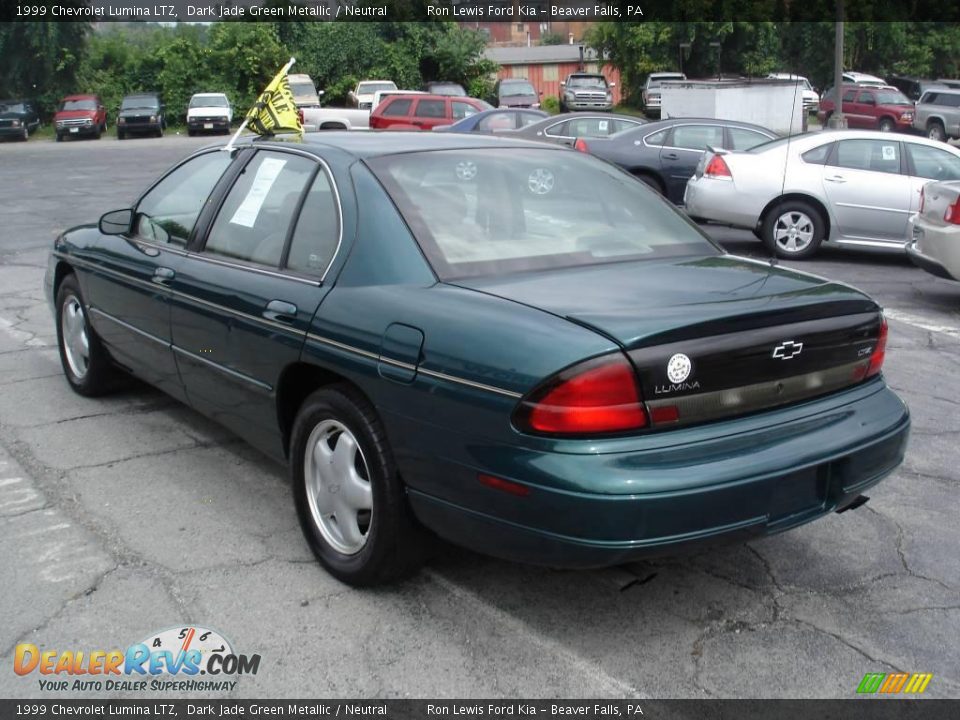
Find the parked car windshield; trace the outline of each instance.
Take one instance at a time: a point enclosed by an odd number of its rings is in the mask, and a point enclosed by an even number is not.
[[[297,82],[293,83],[290,83],[290,88],[291,92],[295,97],[310,96],[314,96],[318,95],[316,88],[310,82]]]
[[[664,76],[653,78],[648,78],[647,85],[647,89],[660,88],[663,82],[668,81],[684,80],[683,76],[679,74],[675,76]]]
[[[445,84],[436,83],[428,86],[429,92],[436,95],[453,96],[461,97],[466,96],[466,92],[464,88],[458,84],[450,83],[443,83]]]
[[[124,98],[121,105],[121,109],[133,109],[144,108],[155,109],[159,107],[159,103],[155,97],[143,96],[133,97]]]
[[[66,100],[60,106],[60,111],[87,110],[97,110],[97,103],[93,100]]]
[[[877,104],[896,105],[913,105],[912,101],[899,91],[889,90],[880,90],[876,92]]]
[[[195,96],[190,99],[189,108],[204,107],[221,107],[226,108],[230,106],[225,96],[211,95],[205,96]]]
[[[438,276],[443,279],[512,273],[666,257],[715,255],[721,252],[684,218],[645,185],[625,173],[590,156],[561,150],[510,147],[409,153],[375,158],[368,163],[396,203]]]
[[[606,87],[606,80],[601,76],[572,76],[567,83],[567,87],[594,87],[598,86],[602,87]]]
[[[0,101],[0,112],[4,112],[21,113],[25,112],[25,107],[23,103],[16,101]]]
[[[379,91],[397,90],[397,86],[391,82],[385,82],[381,83],[373,82],[368,83],[360,83],[357,92],[359,94],[373,94]]]
[[[536,91],[530,83],[525,82],[519,82],[501,83],[499,91],[500,98],[501,97],[536,95]]]

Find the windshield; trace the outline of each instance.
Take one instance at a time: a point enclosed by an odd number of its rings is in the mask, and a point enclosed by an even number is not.
[[[896,105],[913,105],[912,101],[907,98],[904,94],[898,91],[890,90],[876,91],[877,104]]]
[[[485,275],[504,275],[529,271],[680,256],[713,255],[720,252],[680,214],[640,182],[616,168],[588,155],[561,150],[525,148],[487,148],[409,153],[375,158],[368,162],[397,205],[440,279]]]
[[[450,84],[432,84],[428,86],[429,92],[439,95],[450,96],[457,96],[459,97],[466,96],[466,92],[463,87],[458,84],[448,83]]]
[[[60,111],[91,110],[97,110],[97,103],[93,100],[67,100],[62,103],[60,107]]]
[[[660,88],[665,81],[670,81],[685,80],[683,76],[678,74],[674,76],[662,76],[654,78],[649,78],[647,82],[647,88],[651,89],[654,88]]]
[[[313,97],[318,95],[316,88],[310,82],[298,82],[294,83],[290,83],[290,89],[293,96],[298,97],[309,96]]]
[[[206,95],[202,96],[193,96],[190,101],[189,108],[206,107],[217,107],[228,108],[229,104],[227,98],[221,95]]]
[[[567,83],[567,87],[606,87],[606,81],[604,77],[600,76],[572,76]]]
[[[137,109],[141,108],[150,109],[155,109],[159,107],[159,103],[155,97],[145,96],[141,96],[137,97],[132,97],[124,98],[121,105],[121,110],[130,109]]]
[[[520,96],[537,95],[537,92],[529,82],[524,81],[520,82],[501,83],[498,96],[503,97]]]
[[[369,83],[360,83],[358,87],[357,94],[373,94],[379,91],[387,91],[396,90],[397,86],[391,82],[384,82],[380,83],[374,82]]]
[[[0,101],[0,112],[25,113],[25,107],[23,103],[15,101]]]

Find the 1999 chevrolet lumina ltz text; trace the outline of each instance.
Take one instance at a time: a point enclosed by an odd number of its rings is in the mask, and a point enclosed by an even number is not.
[[[698,541],[778,532],[863,501],[862,494],[902,462],[910,414],[881,376],[888,328],[875,301],[847,285],[726,254],[674,208],[630,175],[585,154],[527,142],[476,136],[330,133],[298,141],[241,142],[233,152],[205,149],[182,161],[133,204],[57,237],[46,276],[46,294],[54,306],[63,369],[71,386],[84,396],[106,392],[121,367],[214,418],[290,468],[299,521],[316,556],[335,577],[360,586],[395,579],[419,566],[430,533],[498,557],[561,567],[608,566]]]

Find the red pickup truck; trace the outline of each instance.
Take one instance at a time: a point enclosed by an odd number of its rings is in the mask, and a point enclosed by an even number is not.
[[[910,131],[914,116],[914,104],[898,88],[849,85],[842,85],[843,113],[847,120],[848,127],[862,129],[878,129],[882,131]],[[830,90],[821,101],[818,117],[825,126],[836,109],[836,90]]]
[[[90,135],[97,139],[107,130],[107,120],[106,109],[97,95],[89,94],[68,95],[62,100],[54,117],[54,124],[57,142],[68,136]]]

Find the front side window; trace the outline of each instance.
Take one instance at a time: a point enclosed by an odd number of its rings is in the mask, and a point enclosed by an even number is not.
[[[217,215],[206,242],[205,252],[233,259],[274,267],[279,267],[289,227],[293,220],[302,193],[316,166],[314,162],[304,157],[271,151],[260,151],[248,164],[233,185]]]
[[[911,159],[915,176],[937,180],[960,180],[960,159],[947,151],[941,149],[913,143],[907,143],[906,147]]]
[[[460,101],[451,101],[452,111],[452,115],[453,119],[458,120],[468,117],[478,112],[475,107],[468,103]]]
[[[483,275],[500,275],[562,267],[573,267],[667,257],[717,255],[720,251],[678,213],[630,176],[590,156],[562,150],[523,148],[498,149],[445,150],[377,157],[367,162],[400,210],[436,273],[443,279]]]
[[[186,162],[175,169],[150,190],[139,202],[135,212],[134,229],[136,235],[151,242],[186,245],[195,224],[209,196],[231,161],[229,153],[214,151],[205,153]]]
[[[852,169],[896,174],[900,172],[900,145],[898,141],[878,140],[843,140],[837,143],[836,150],[833,156],[829,161],[829,165]]]
[[[673,147],[701,151],[705,151],[708,146],[719,148],[724,146],[723,127],[716,126],[688,125],[673,128],[673,137],[668,144]]]

